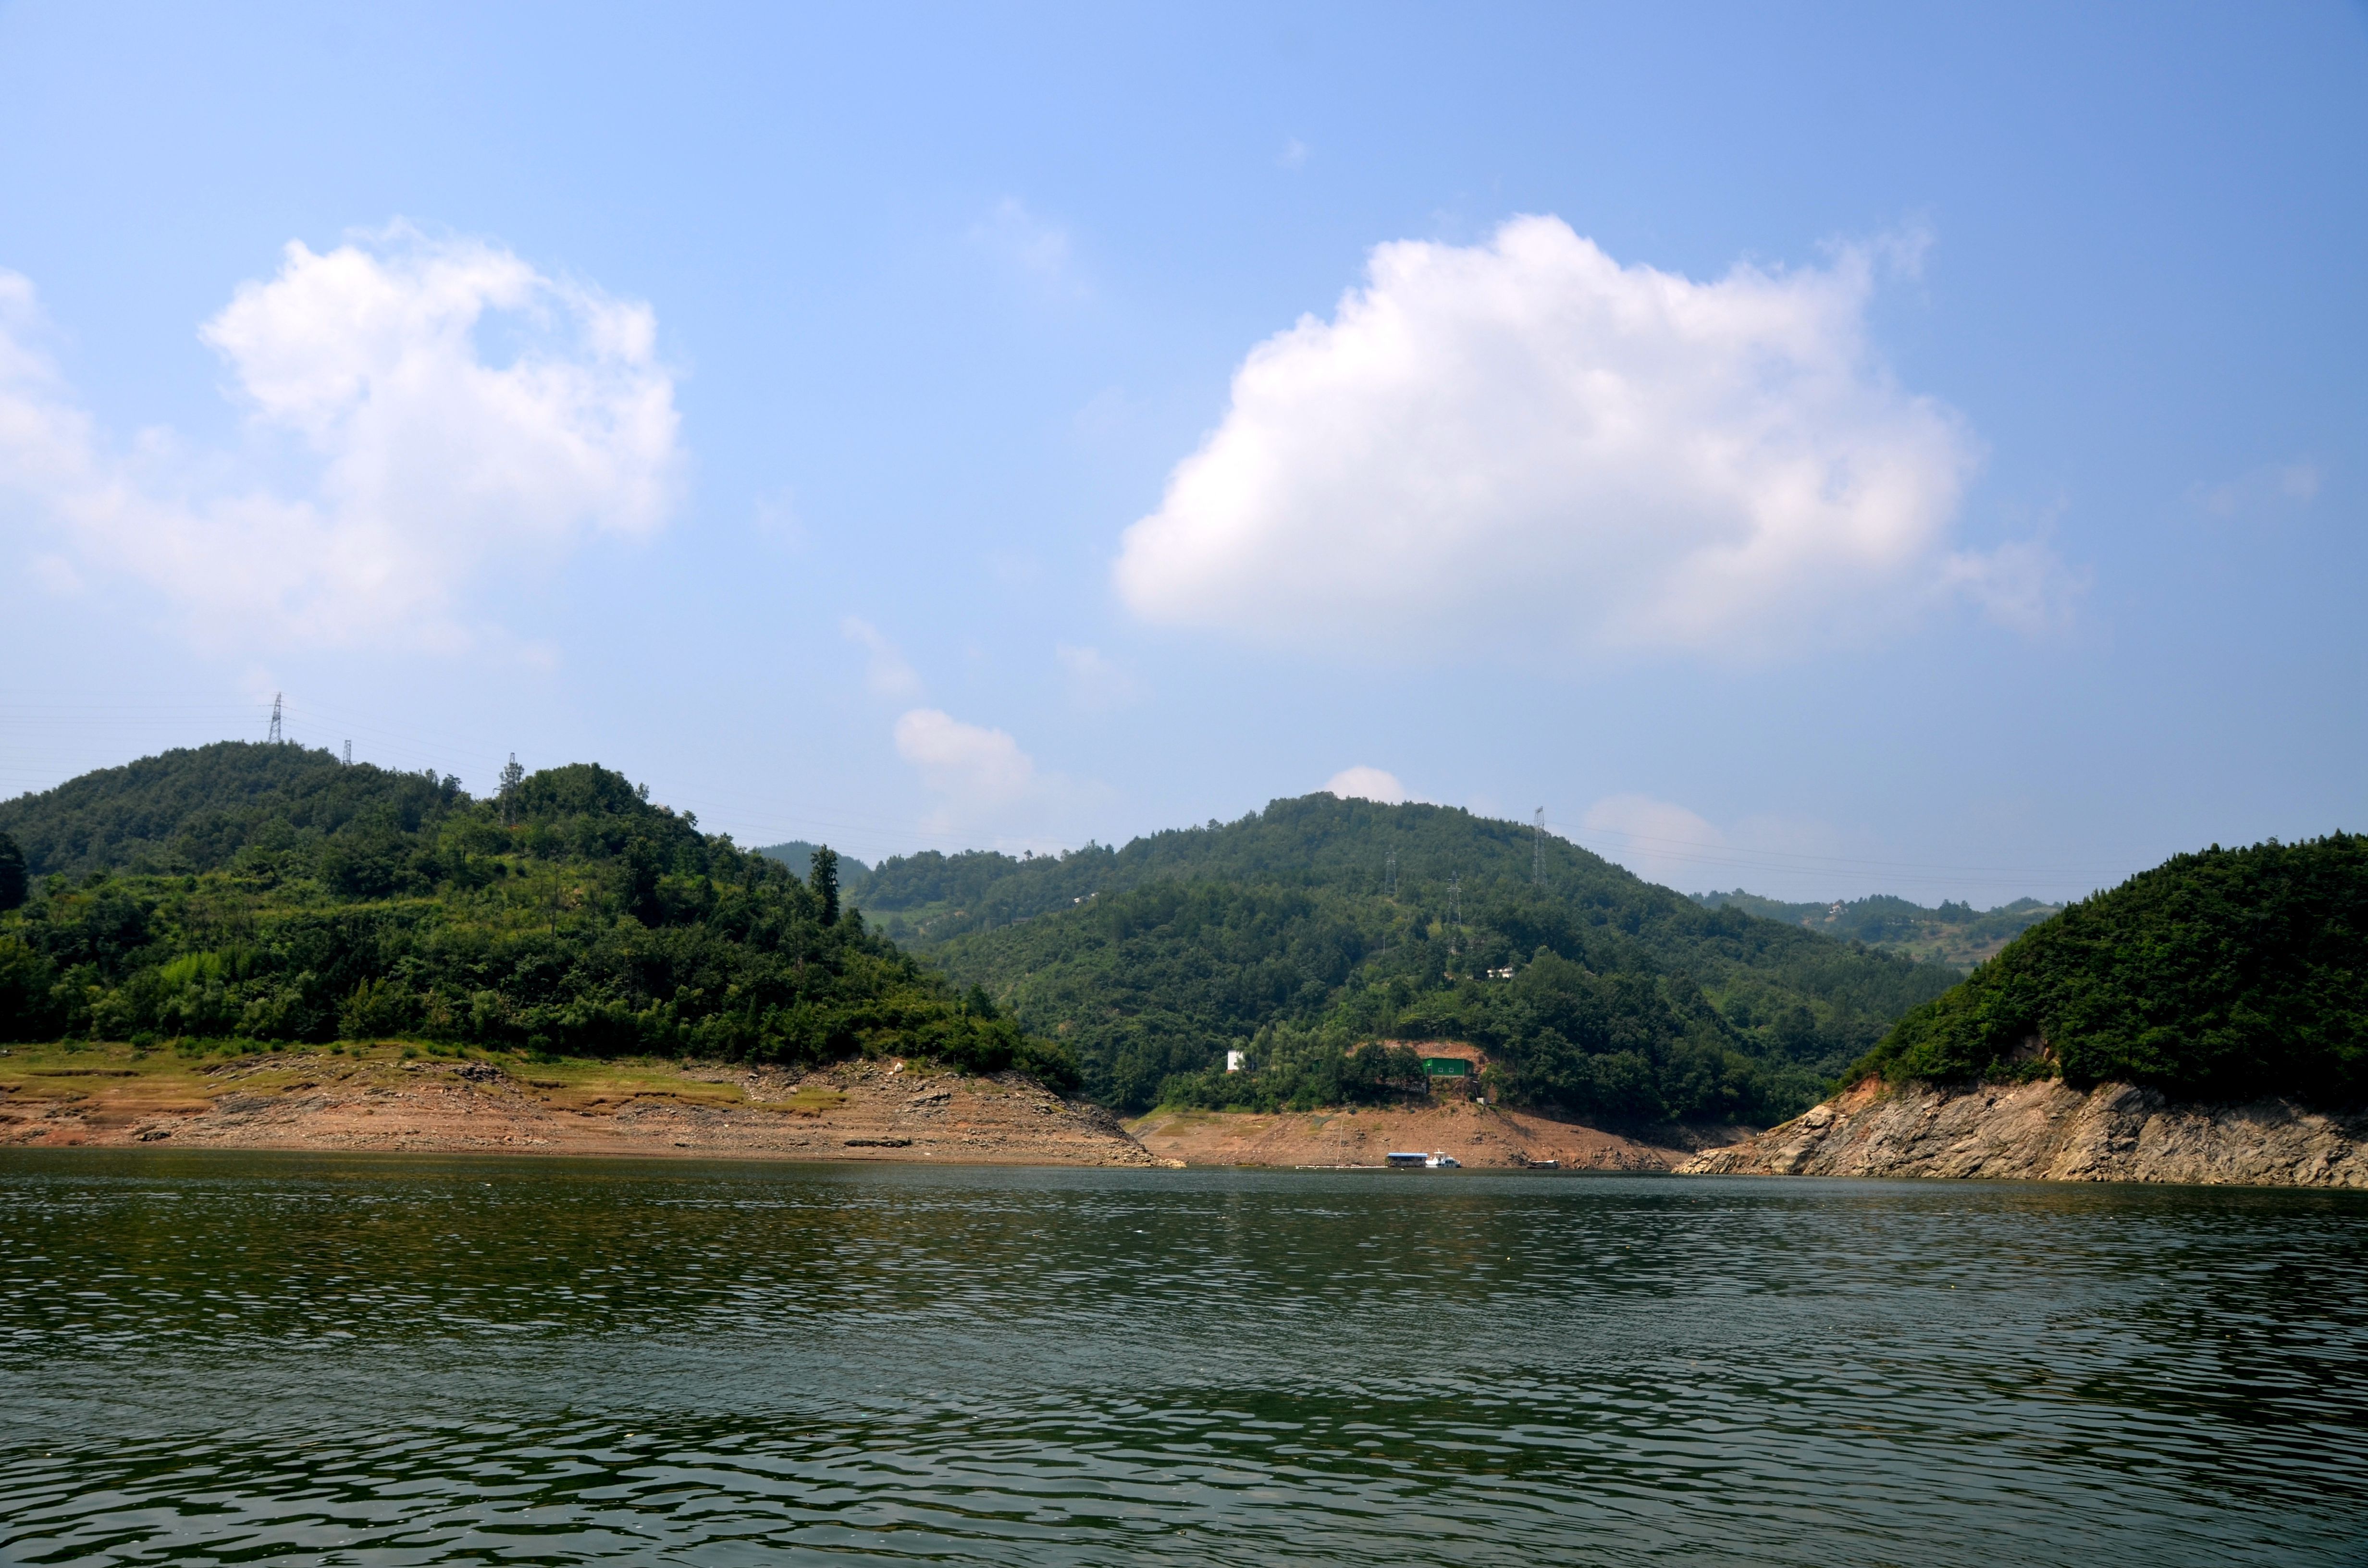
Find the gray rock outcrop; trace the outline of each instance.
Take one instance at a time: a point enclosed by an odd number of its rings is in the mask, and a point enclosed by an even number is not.
[[[1923,1085],[1890,1086],[1872,1080],[1745,1142],[1708,1152],[1676,1167],[1679,1174],[1748,1174],[2130,1182],[2368,1188],[2368,1113],[2328,1114],[2277,1097],[2231,1107],[2178,1103],[2151,1089],[2108,1083],[2083,1093],[2057,1080],[1952,1089]]]

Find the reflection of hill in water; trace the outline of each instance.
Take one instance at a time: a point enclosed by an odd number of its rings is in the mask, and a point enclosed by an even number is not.
[[[2368,1390],[2340,1371],[2368,1356],[2368,1235],[2351,1194],[1504,1175],[1052,1170],[67,1153],[0,1153],[0,1290],[12,1354],[0,1363],[0,1558],[11,1562],[755,1562],[1515,1564],[1870,1563],[2356,1562],[2368,1528],[2368,1481],[2342,1433],[2368,1426]]]

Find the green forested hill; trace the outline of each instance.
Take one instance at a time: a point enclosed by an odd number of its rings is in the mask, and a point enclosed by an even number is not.
[[[960,983],[984,986],[1031,1030],[1054,1034],[1075,1047],[1089,1093],[1130,1110],[1164,1099],[1234,1103],[1323,1103],[1386,1085],[1406,1062],[1349,1057],[1346,1048],[1372,1039],[1459,1037],[1490,1048],[1508,1097],[1601,1115],[1768,1117],[1806,1105],[1906,1009],[1948,988],[1953,971],[1859,949],[1787,925],[1700,906],[1558,838],[1544,838],[1544,877],[1531,880],[1537,841],[1527,827],[1429,805],[1389,806],[1320,795],[1281,801],[1241,820],[1032,860],[984,853],[890,858],[854,894],[886,930],[919,946]],[[1248,1050],[1257,1073],[1212,1073],[1229,1047]]]
[[[2185,854],[2068,909],[2023,936],[1948,994],[1907,1014],[1859,1067],[1896,1080],[1958,1081],[2059,1074],[2078,1087],[2110,1080],[2146,1084],[2189,1098],[2240,1100],[2279,1092],[2340,1105],[2368,1100],[2368,837],[2340,833],[2316,841]]]
[[[876,1049],[933,1055],[973,1069],[1020,1064],[1058,1081],[1070,1075],[1064,1051],[1026,1038],[981,997],[968,1000],[775,860],[739,850],[598,766],[573,765],[515,779],[497,801],[472,801],[451,780],[393,774],[288,747],[233,743],[143,760],[8,802],[0,831],[22,839],[33,876],[26,903],[0,915],[0,1038],[291,1041],[395,1038],[600,1054],[662,1051],[800,1062]]]
[[[1873,949],[1949,963],[1962,971],[1994,955],[2016,936],[2059,913],[2062,906],[2025,898],[1985,912],[1962,903],[1945,902],[1935,909],[1888,894],[1829,903],[1786,903],[1736,891],[1692,894],[1693,901],[1708,908],[1733,907],[1756,916],[1785,922],[1847,941],[1858,941]]]
[[[0,828],[21,846],[32,874],[80,875],[93,870],[199,871],[222,869],[252,843],[275,853],[318,843],[361,819],[410,831],[450,808],[458,796],[458,780],[387,771],[366,764],[347,768],[331,752],[291,745],[226,742],[162,755],[81,776],[51,790],[0,801]]]

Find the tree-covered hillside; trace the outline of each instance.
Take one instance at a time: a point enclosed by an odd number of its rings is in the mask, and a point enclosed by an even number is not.
[[[2128,1080],[2191,1098],[2242,1100],[2277,1092],[2345,1106],[2368,1100],[2368,837],[2340,833],[2319,840],[2185,854],[2067,910],[2020,937],[1960,985],[1906,1016],[1859,1067],[1894,1079],[1945,1082],[2059,1074],[2077,1086]]]
[[[92,870],[200,872],[227,867],[250,844],[276,854],[311,846],[362,820],[414,832],[458,799],[458,780],[384,770],[366,764],[347,767],[331,752],[291,745],[228,742],[180,750],[81,776],[51,790],[0,801],[0,830],[20,845],[32,875],[82,875]]]
[[[7,803],[4,831],[23,835],[33,873],[29,898],[0,917],[0,1038],[291,1041],[394,1038],[602,1054],[645,1051],[803,1062],[871,1050],[927,1054],[982,1071],[1016,1063],[1058,1081],[1070,1076],[1064,1051],[1025,1037],[982,997],[963,998],[840,905],[829,886],[803,883],[777,860],[742,851],[596,765],[573,765],[510,780],[495,801],[472,801],[453,781],[340,765],[326,754],[233,743],[147,759]]]
[[[1869,1047],[1903,1011],[1947,988],[1954,972],[1853,948],[1790,926],[1700,906],[1562,840],[1453,809],[1314,797],[1278,801],[1247,818],[1051,858],[930,854],[886,860],[859,890],[882,928],[919,945],[960,983],[985,987],[1031,1030],[1054,1034],[1075,1047],[1089,1093],[1130,1110],[1165,1099],[1224,1103],[1326,1103],[1392,1082],[1385,1062],[1357,1063],[1349,1048],[1375,1039],[1462,1038],[1488,1047],[1508,1097],[1609,1117],[1773,1116],[1812,1102],[1833,1074]],[[1228,1048],[1247,1050],[1258,1072],[1229,1075],[1217,1071]]]
[[[1945,902],[1934,909],[1890,894],[1827,903],[1788,903],[1761,897],[1738,890],[1691,894],[1694,901],[1709,908],[1732,907],[1759,917],[1778,920],[1873,949],[1941,961],[1964,971],[1998,952],[2009,940],[2058,913],[2063,906],[2025,898],[1983,912],[1959,902]]]

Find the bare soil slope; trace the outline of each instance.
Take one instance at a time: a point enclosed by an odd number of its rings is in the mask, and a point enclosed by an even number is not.
[[[1872,1077],[1847,1093],[1747,1142],[1704,1153],[1679,1167],[1680,1174],[1747,1174],[2148,1182],[2178,1184],[2368,1187],[2368,1114],[2329,1115],[2278,1098],[2233,1107],[2179,1104],[2154,1091],[2120,1084],[2103,1084],[2084,1094],[2056,1080],[1952,1091],[1924,1086],[1893,1088]]]
[[[910,1160],[965,1163],[1153,1165],[1160,1163],[1099,1108],[1063,1099],[1022,1074],[972,1077],[882,1062],[851,1062],[813,1072],[658,1062],[529,1063],[500,1059],[405,1057],[392,1047],[198,1059],[99,1045],[76,1051],[20,1047],[0,1054],[0,1145],[158,1145],[235,1148],[780,1157],[811,1160]]]
[[[1443,1101],[1426,1106],[1274,1113],[1159,1110],[1127,1124],[1150,1153],[1192,1165],[1381,1166],[1389,1152],[1444,1153],[1473,1167],[1520,1167],[1553,1160],[1563,1169],[1665,1171],[1689,1158],[1692,1151],[1736,1135],[1742,1129],[1661,1129],[1659,1140],[1643,1140],[1521,1110],[1471,1102]]]

